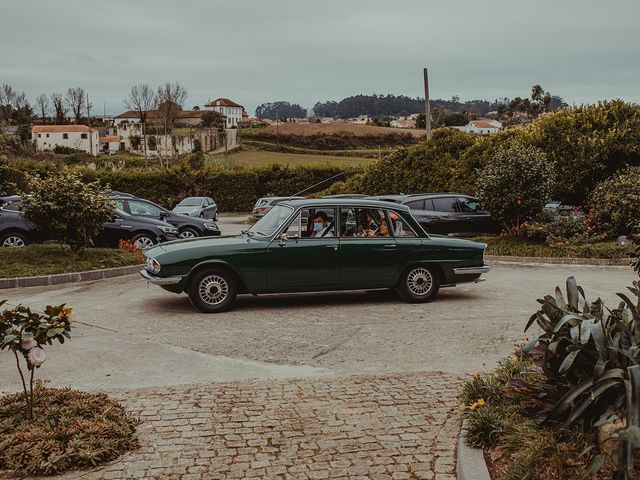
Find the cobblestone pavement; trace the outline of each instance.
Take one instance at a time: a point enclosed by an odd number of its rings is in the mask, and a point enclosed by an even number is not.
[[[321,479],[454,479],[454,452],[462,413],[456,397],[461,381],[460,376],[430,372],[379,376],[354,376],[286,381],[249,381],[120,392],[115,395],[143,420],[139,428],[140,448],[97,470],[67,473],[63,479],[177,478],[184,479],[262,478]]]

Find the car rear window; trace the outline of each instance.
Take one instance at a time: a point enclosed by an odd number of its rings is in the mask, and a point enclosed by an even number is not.
[[[419,210],[423,210],[424,208],[425,201],[421,199],[422,200],[416,200],[409,202],[405,203],[410,209]]]

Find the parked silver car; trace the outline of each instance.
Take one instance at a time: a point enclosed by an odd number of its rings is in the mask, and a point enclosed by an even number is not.
[[[175,208],[171,211],[175,213],[182,215],[211,219],[217,222],[218,218],[218,209],[214,200],[209,197],[187,197],[177,204]]]

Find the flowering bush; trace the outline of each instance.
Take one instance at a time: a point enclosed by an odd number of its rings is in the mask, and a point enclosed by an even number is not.
[[[16,364],[21,378],[26,406],[27,417],[33,419],[34,385],[34,373],[47,359],[44,345],[52,345],[54,341],[59,341],[62,345],[66,339],[70,339],[70,334],[73,314],[71,309],[63,304],[59,306],[47,306],[43,315],[33,312],[27,307],[20,305],[11,309],[5,309],[0,315],[0,351],[6,349],[12,352],[16,359]],[[29,380],[29,387],[21,365],[20,356],[26,364]],[[0,306],[7,302],[0,300]]]
[[[135,244],[129,240],[121,239],[118,244],[118,249],[124,251],[132,253],[139,259],[140,263],[144,263],[144,255],[140,248]]]
[[[526,221],[511,231],[510,234],[538,243],[544,243],[549,246],[570,245],[580,245],[605,240],[605,236],[601,234],[597,234],[591,224],[591,218],[584,215],[578,208],[569,215],[542,216],[537,221]]]

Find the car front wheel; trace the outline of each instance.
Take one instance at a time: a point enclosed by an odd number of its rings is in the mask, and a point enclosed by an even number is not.
[[[154,238],[150,234],[144,233],[140,233],[132,236],[131,242],[141,250],[143,250],[152,247],[156,243]]]
[[[188,292],[189,298],[192,304],[200,311],[206,313],[216,313],[225,311],[231,309],[235,302],[237,291],[234,279],[227,271],[223,270],[212,269],[197,273],[193,279],[189,282]]]
[[[25,235],[21,233],[17,232],[10,232],[0,236],[0,246],[5,247],[22,247],[26,246],[29,242]]]
[[[397,290],[403,300],[410,303],[420,303],[428,301],[436,295],[440,286],[440,278],[437,270],[430,266],[415,266],[409,268],[402,277],[398,286]]]
[[[195,229],[191,228],[185,228],[179,233],[179,238],[183,239],[187,239],[199,237],[198,233]]]

